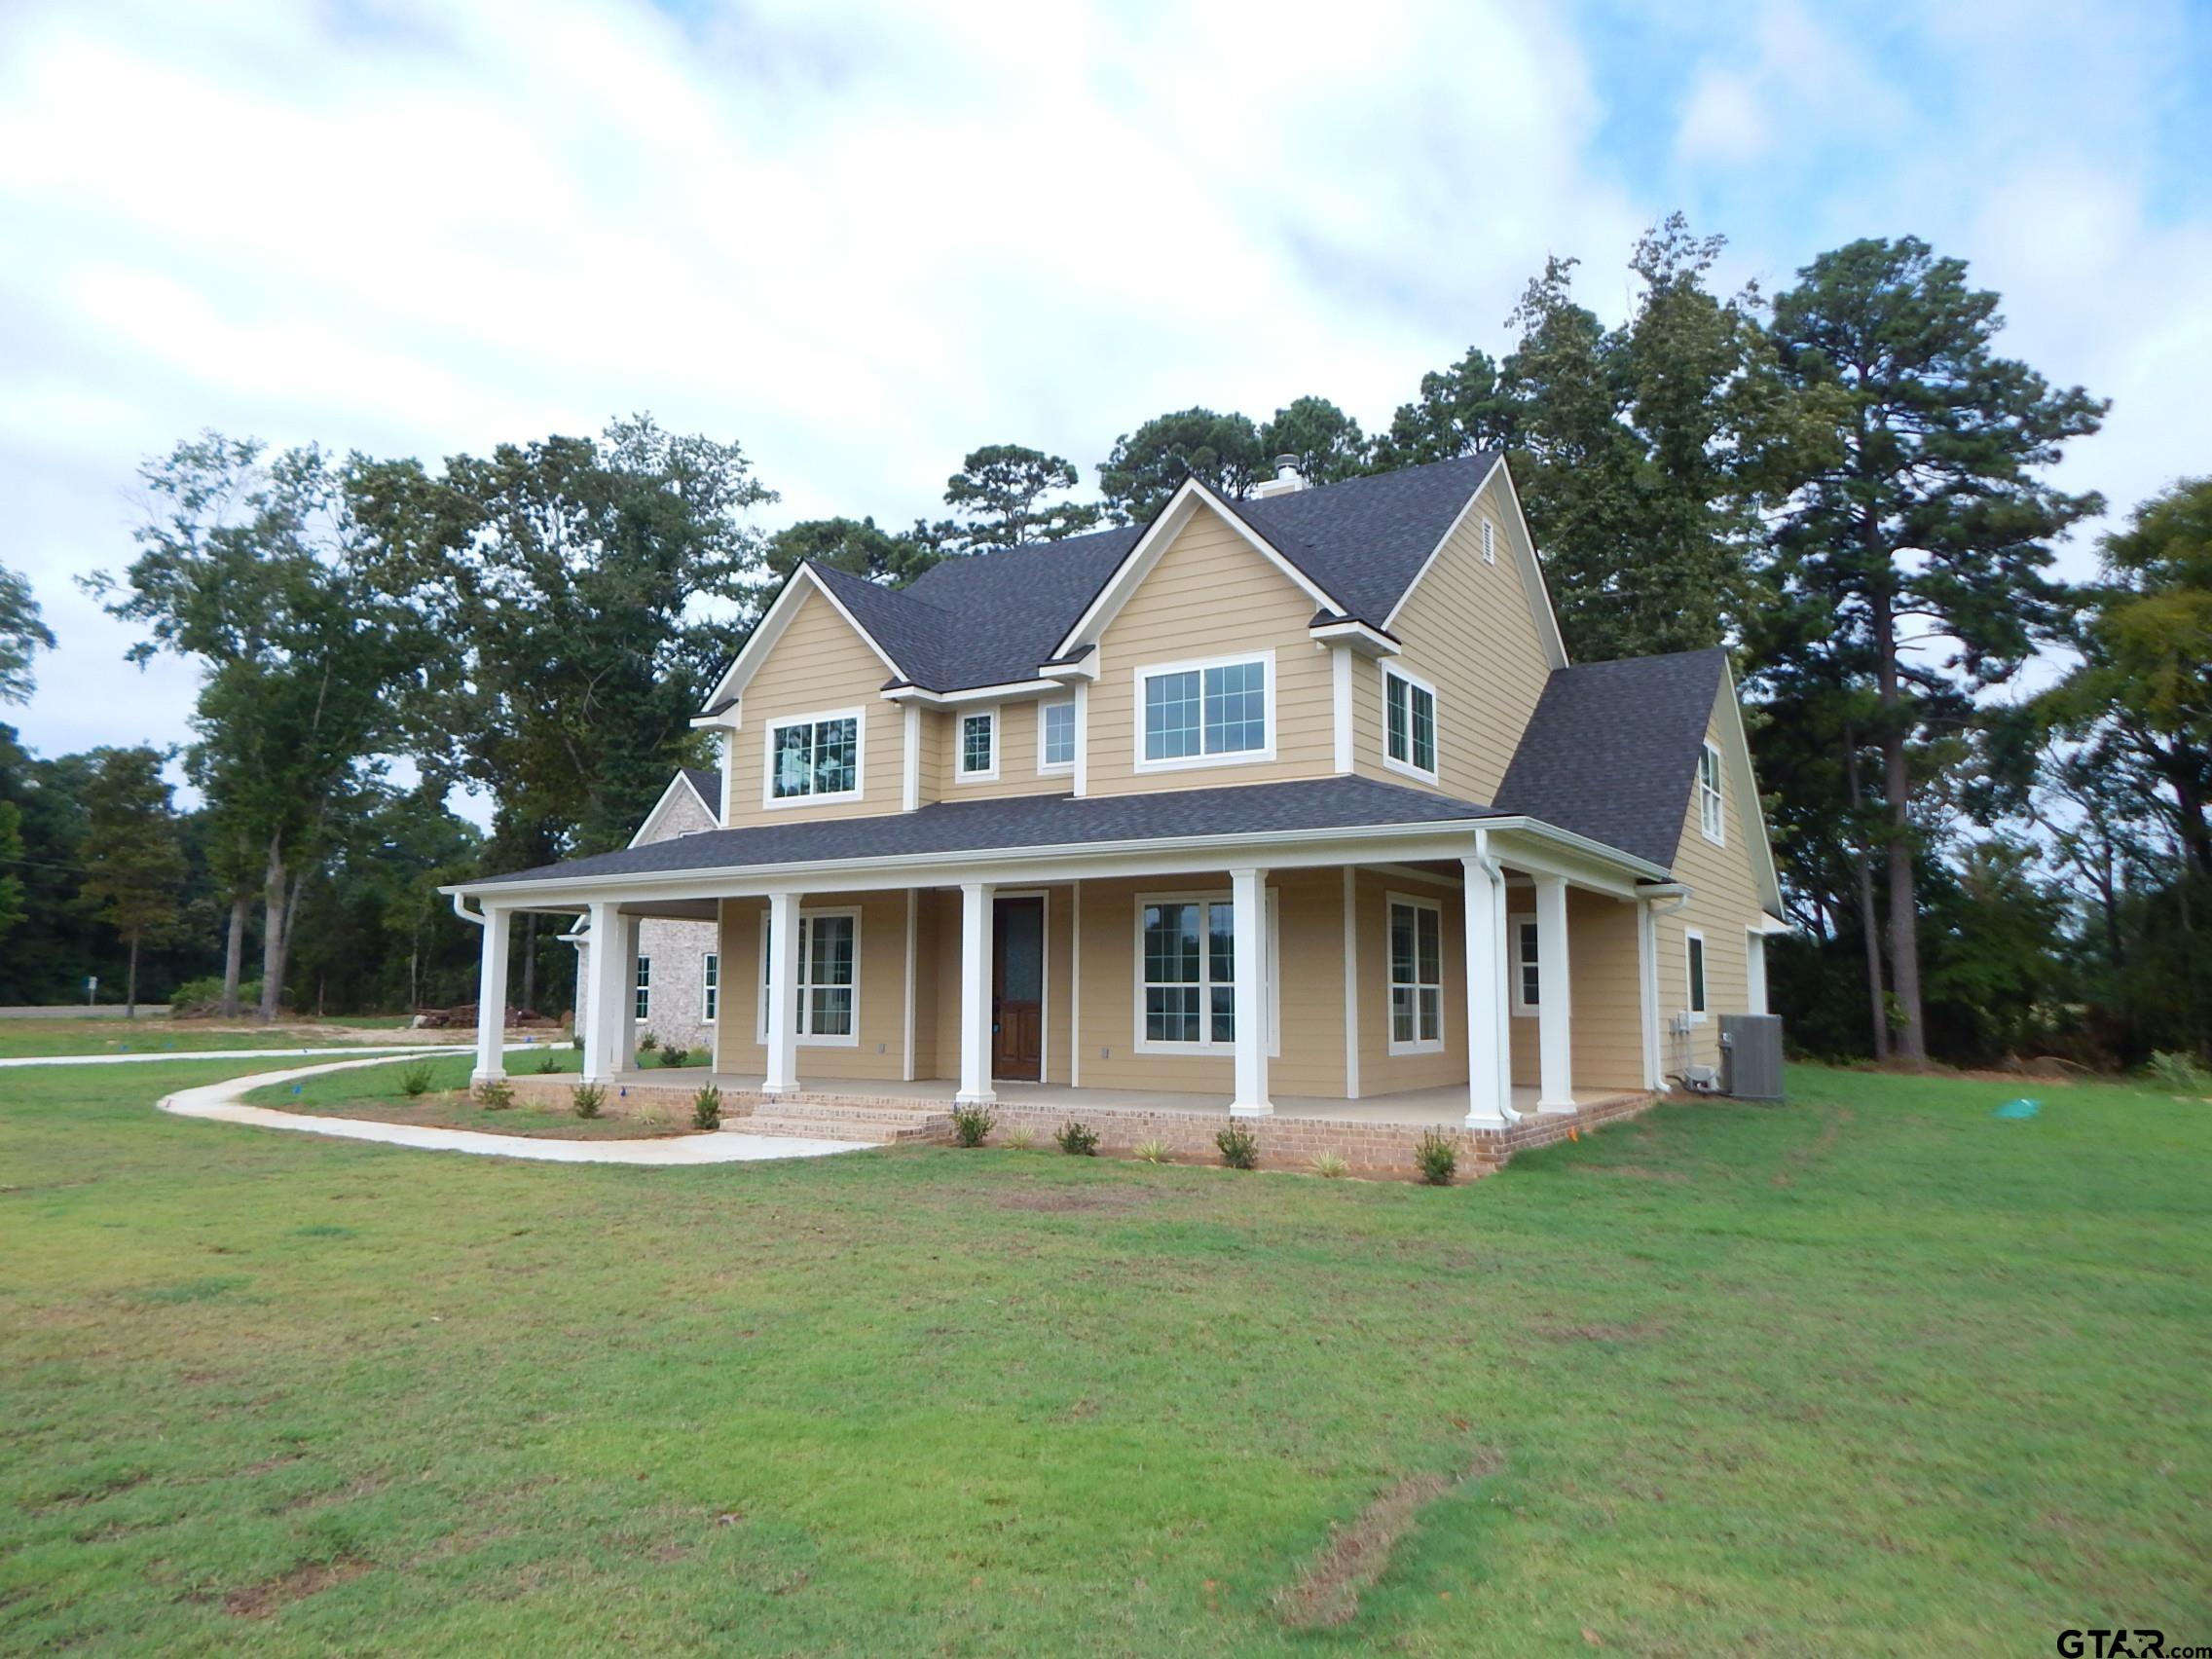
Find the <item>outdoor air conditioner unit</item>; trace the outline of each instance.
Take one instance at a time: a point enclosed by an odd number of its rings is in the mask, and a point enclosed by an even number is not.
[[[1722,1014],[1719,1041],[1722,1063],[1722,1091],[1737,1099],[1778,1102],[1784,1100],[1783,1062],[1783,1022],[1777,1015]]]

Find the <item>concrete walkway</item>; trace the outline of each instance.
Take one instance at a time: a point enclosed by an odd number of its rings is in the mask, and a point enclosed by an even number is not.
[[[465,1048],[418,1045],[370,1045],[316,1048],[277,1048],[228,1050],[171,1050],[82,1055],[51,1055],[0,1057],[0,1068],[162,1062],[205,1059],[237,1059],[372,1054],[387,1058],[419,1053],[436,1055],[473,1051],[473,1044]]]
[[[292,1130],[397,1146],[562,1162],[652,1165],[692,1165],[820,1156],[866,1149],[869,1143],[755,1135],[726,1131],[640,1140],[563,1140],[302,1114],[245,1105],[242,1098],[251,1089],[405,1058],[418,1051],[246,1076],[178,1091],[156,1103],[161,1111],[204,1120]]]

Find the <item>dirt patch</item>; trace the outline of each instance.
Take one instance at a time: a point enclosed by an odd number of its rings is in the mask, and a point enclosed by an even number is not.
[[[350,1554],[328,1562],[301,1564],[280,1575],[231,1594],[224,1601],[225,1611],[235,1617],[254,1619],[268,1618],[285,1605],[361,1576],[371,1570],[372,1563]]]
[[[998,1208],[1046,1213],[1095,1212],[1124,1212],[1153,1205],[1158,1197],[1138,1186],[1102,1185],[1065,1188],[1051,1187],[1017,1189],[993,1194],[993,1201]]]
[[[1332,1529],[1329,1540],[1292,1584],[1276,1592],[1272,1602],[1277,1618],[1292,1629],[1309,1630],[1338,1627],[1350,1622],[1358,1614],[1360,1596],[1382,1576],[1394,1548],[1416,1526],[1422,1509],[1468,1483],[1495,1472],[1500,1462],[1485,1455],[1457,1477],[1432,1471],[1405,1478],[1380,1494],[1351,1522]]]

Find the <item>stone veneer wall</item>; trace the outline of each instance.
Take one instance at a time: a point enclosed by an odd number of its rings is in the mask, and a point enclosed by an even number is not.
[[[1126,1157],[1143,1142],[1159,1140],[1177,1162],[1219,1162],[1215,1137],[1232,1121],[1226,1112],[1215,1115],[1124,1107],[1071,1108],[1000,1102],[992,1141],[1001,1145],[1009,1130],[1027,1127],[1043,1147],[1067,1121],[1081,1120],[1098,1132],[1102,1154]],[[1428,1126],[1357,1121],[1276,1117],[1236,1121],[1252,1128],[1259,1141],[1261,1168],[1304,1170],[1317,1154],[1334,1154],[1364,1175],[1401,1177],[1415,1173],[1414,1152]],[[1562,1141],[1578,1132],[1638,1116],[1655,1103],[1656,1095],[1632,1092],[1581,1107],[1571,1115],[1530,1116],[1502,1133],[1456,1127],[1441,1130],[1456,1146],[1462,1179],[1489,1173],[1518,1152]],[[950,1141],[948,1103],[918,1103],[910,1096],[805,1092],[774,1099],[747,1090],[723,1090],[722,1109],[727,1125],[766,1106],[783,1116],[811,1107],[890,1109],[912,1113],[930,1125],[930,1140]],[[610,1091],[605,1109],[609,1116],[640,1117],[656,1113],[663,1122],[688,1122],[695,1086],[630,1085],[620,1097]],[[521,1077],[512,1079],[518,1100],[565,1105],[573,1079]]]

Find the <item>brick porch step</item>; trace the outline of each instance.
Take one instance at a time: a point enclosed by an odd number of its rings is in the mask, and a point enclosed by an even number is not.
[[[750,1115],[726,1117],[723,1126],[736,1132],[877,1143],[903,1143],[937,1139],[950,1133],[950,1114],[932,1108],[903,1109],[893,1106],[846,1106],[830,1103],[781,1100],[763,1104]]]

